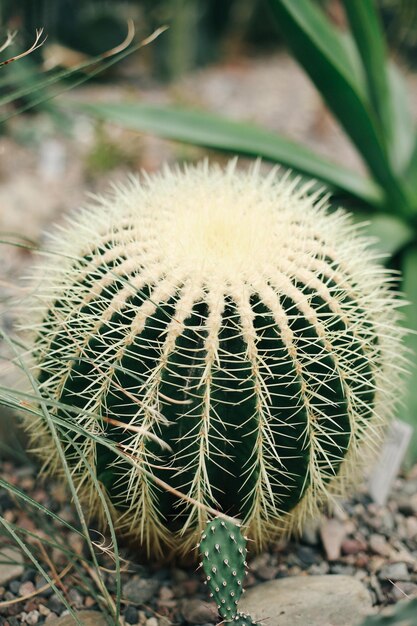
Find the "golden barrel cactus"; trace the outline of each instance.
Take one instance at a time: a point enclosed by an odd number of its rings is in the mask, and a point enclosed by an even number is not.
[[[63,443],[75,482],[92,516],[100,513],[96,489],[82,457],[88,460],[107,495],[118,530],[153,555],[184,552],[191,548],[208,517],[206,506],[240,518],[257,549],[284,533],[300,528],[304,521],[354,480],[369,454],[380,442],[382,427],[393,411],[402,361],[401,332],[396,311],[398,302],[390,289],[392,278],[374,259],[369,243],[344,211],[329,212],[323,192],[311,193],[311,186],[273,172],[263,177],[257,164],[248,172],[238,171],[233,161],[224,169],[204,163],[137,179],[94,201],[67,221],[51,238],[49,249],[37,275],[38,322],[34,321],[33,357],[42,394],[57,404],[56,415],[84,429]],[[58,467],[58,455],[46,421],[41,418],[30,423],[33,445],[53,472]],[[99,443],[100,436],[112,440],[131,462]],[[173,489],[163,489],[161,479]]]

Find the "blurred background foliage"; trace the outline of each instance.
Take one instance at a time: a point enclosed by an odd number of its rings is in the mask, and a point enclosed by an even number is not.
[[[193,68],[218,60],[230,46],[245,44],[259,52],[279,46],[281,42],[279,30],[271,15],[268,0],[3,0],[0,4],[0,23],[5,28],[18,29],[21,45],[30,45],[35,29],[42,26],[48,34],[48,44],[57,43],[79,53],[95,56],[119,44],[124,39],[127,18],[133,18],[139,33],[145,33],[163,24],[170,25],[170,33],[164,40],[164,44],[156,46],[152,51],[155,64],[153,68],[159,78],[173,78]],[[377,0],[388,39],[393,48],[412,64],[417,63],[417,2],[413,0]],[[325,7],[335,22],[343,20],[338,3],[331,0],[311,0]],[[44,55],[45,51],[40,50],[35,54],[38,60]]]

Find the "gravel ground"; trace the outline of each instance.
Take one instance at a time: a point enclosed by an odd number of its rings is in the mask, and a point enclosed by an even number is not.
[[[386,507],[373,504],[364,489],[354,498],[344,503],[342,512],[331,518],[324,518],[317,525],[306,530],[300,541],[283,542],[274,549],[250,558],[245,587],[249,588],[269,580],[300,575],[311,576],[343,574],[360,580],[369,590],[374,605],[383,606],[417,594],[417,465],[410,473],[397,479]],[[171,624],[200,624],[217,623],[215,608],[209,600],[201,572],[191,568],[145,566],[134,563],[132,556],[125,547],[122,554],[126,571],[122,575],[122,614],[126,625],[167,626]],[[0,564],[0,623],[6,626],[48,623],[67,612],[65,607],[33,565],[25,560],[22,564]],[[62,486],[52,481],[40,486],[36,468],[25,465],[19,467],[6,461],[2,467],[4,478],[70,523],[77,526],[74,510]],[[28,541],[35,551],[40,542],[36,538],[58,536],[63,546],[70,546],[76,553],[88,555],[78,535],[55,522],[47,529],[45,520],[17,507],[16,501],[4,490],[0,490],[0,513],[6,520],[34,533],[35,537]],[[96,600],[80,574],[73,569],[64,574],[69,563],[62,551],[57,548],[39,554],[40,560],[52,578],[60,576],[58,586],[75,610],[99,610]],[[107,588],[114,597],[116,577],[111,573],[103,573]],[[98,549],[100,564],[110,571],[114,566],[109,557]],[[5,547],[13,545],[0,535],[0,545],[4,561]],[[91,571],[86,567],[83,576],[92,583]],[[100,543],[102,538],[92,531],[90,536]],[[18,552],[12,555],[14,562],[22,559]]]

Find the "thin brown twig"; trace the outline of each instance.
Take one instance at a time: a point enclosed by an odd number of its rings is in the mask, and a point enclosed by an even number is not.
[[[142,465],[136,461],[135,456],[124,451],[123,453],[128,457],[133,460],[134,464],[146,475],[157,484],[174,495],[182,500],[186,501],[212,515],[234,523],[239,525],[241,521],[237,518],[234,518],[220,511],[206,505],[183,493],[170,485],[155,475],[143,468],[143,465]]]
[[[113,56],[126,49],[132,42],[134,38],[135,34],[135,29],[133,20],[130,17],[127,21],[128,31],[125,40],[120,44],[111,49],[103,54],[101,58],[104,59]]]
[[[113,380],[110,382],[129,399],[133,401],[136,404],[141,405],[141,402],[132,394],[125,389],[119,384]],[[170,397],[164,394],[159,391],[158,394],[161,398],[173,404],[182,405],[189,405],[191,402],[191,400],[177,400]],[[101,375],[108,378],[108,375],[96,365],[92,359],[88,360],[86,359],[87,364],[89,361]]]
[[[171,472],[175,471],[177,472],[180,468],[176,466],[172,465],[167,466],[163,466],[152,463],[148,460],[147,459],[146,464],[147,466],[158,470],[159,471],[171,471]],[[132,446],[121,444],[116,444],[116,448],[123,454],[129,455],[133,458],[134,458],[128,451],[131,447]]]
[[[103,580],[97,573],[97,572],[86,563],[81,563],[91,578],[96,584],[98,588],[102,590],[107,591]],[[102,600],[106,602],[106,601],[110,604],[114,615],[116,614],[116,606],[113,599],[108,591],[101,596]]]
[[[5,607],[25,601],[42,593],[50,588],[52,584],[48,583],[31,593],[21,597],[5,601],[0,602],[0,608]],[[63,577],[67,575],[69,571],[73,568],[73,564],[69,563],[64,569],[57,577],[51,579],[53,583],[58,583]]]
[[[65,595],[67,595],[68,594],[68,590],[64,583],[59,578],[58,572],[57,571],[53,563],[49,557],[44,546],[40,540],[38,540],[37,543],[48,566],[50,567],[53,577],[57,579],[57,585],[59,585]]]
[[[147,430],[146,428],[127,423],[122,422],[118,420],[105,416],[100,416],[99,419],[116,426],[123,428],[123,429],[145,435],[152,439],[162,447],[170,451],[172,451],[169,445],[152,433]]]
[[[43,33],[44,28],[36,29],[36,37],[34,42],[30,48],[20,54],[10,58],[5,61],[0,62],[0,67],[4,66],[12,62],[20,59],[30,54],[40,47],[46,42],[47,36],[46,36],[41,40]],[[4,49],[4,46],[1,48]]]

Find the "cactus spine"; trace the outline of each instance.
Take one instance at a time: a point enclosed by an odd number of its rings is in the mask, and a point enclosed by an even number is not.
[[[262,177],[257,166],[247,173],[237,171],[233,161],[225,170],[205,164],[132,181],[73,216],[51,239],[51,262],[42,262],[36,285],[38,321],[30,320],[34,332],[33,357],[42,393],[74,410],[56,409],[58,415],[83,427],[87,435],[76,434],[76,441],[106,490],[118,529],[152,553],[189,551],[207,522],[204,504],[240,519],[257,549],[283,533],[299,529],[306,518],[355,480],[366,459],[366,452],[379,446],[381,427],[392,412],[403,362],[396,298],[390,292],[391,277],[374,260],[368,244],[344,212],[328,213],[326,197],[275,173]],[[92,514],[99,513],[93,483],[73,445],[64,444],[75,481]],[[46,423],[41,418],[30,423],[34,446],[52,471],[56,470],[56,454]],[[131,465],[87,434],[109,438],[133,460]],[[185,501],[153,482],[152,475],[189,497]]]

